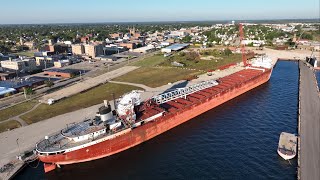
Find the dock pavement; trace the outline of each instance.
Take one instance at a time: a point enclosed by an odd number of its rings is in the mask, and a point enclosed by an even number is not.
[[[320,180],[320,99],[317,85],[314,73],[312,68],[308,67],[304,62],[300,61],[299,64],[300,73],[299,94],[299,127],[298,129],[300,138],[299,138],[298,161],[298,179],[305,180]]]

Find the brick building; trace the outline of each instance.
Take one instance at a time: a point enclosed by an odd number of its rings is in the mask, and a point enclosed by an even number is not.
[[[85,53],[84,45],[80,44],[73,44],[72,46],[71,44],[72,52],[73,54],[77,55],[81,55]]]

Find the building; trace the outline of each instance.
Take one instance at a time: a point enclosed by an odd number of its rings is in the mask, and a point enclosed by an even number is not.
[[[8,94],[13,94],[16,90],[14,88],[0,87],[0,98],[4,97]]]
[[[45,45],[43,49],[45,50],[43,51],[53,52],[53,54],[68,53],[70,50],[70,45],[68,44],[56,44],[54,45]]]
[[[43,48],[44,51],[54,52],[54,46],[52,45],[45,45]]]
[[[35,45],[36,44],[32,41],[28,42],[25,42],[22,44],[30,49],[33,49]]]
[[[54,61],[54,67],[59,68],[70,65],[71,64],[70,60],[66,59],[64,60],[62,60]]]
[[[100,44],[94,45],[96,44],[88,44],[84,45],[85,56],[86,55],[90,57],[95,58],[96,56],[103,55],[104,51],[103,50],[103,46]]]
[[[83,70],[71,69],[58,69],[52,68],[54,69],[48,69],[44,71],[44,75],[52,76],[56,77],[71,78],[75,76],[80,74],[81,72],[85,73],[84,72]]]
[[[33,59],[9,59],[11,60],[1,61],[1,67],[5,70],[12,71],[16,71],[18,73],[32,72],[36,70],[37,69],[36,65],[36,61]]]
[[[189,44],[180,44],[176,43],[176,44],[171,45],[167,47],[161,49],[161,52],[166,53],[171,53],[173,51],[179,51],[189,46]]]
[[[130,49],[131,52],[141,53],[145,53],[154,51],[155,49],[156,48],[152,45],[147,45],[149,46],[146,46],[134,49]]]
[[[0,88],[12,88],[16,90],[16,92],[20,92],[24,90],[22,89],[25,87],[36,87],[44,84],[45,78],[37,77],[31,77],[27,78],[21,78],[12,80],[0,81]]]
[[[135,49],[136,47],[136,43],[129,42],[127,43],[120,43],[119,47],[120,46],[125,47],[125,48],[130,49]]]
[[[103,48],[103,55],[110,55],[120,53],[125,51],[127,50],[123,47],[118,46],[114,45],[108,45],[104,47]]]
[[[111,61],[117,61],[118,59],[118,57],[110,55],[100,55],[95,58],[103,61],[113,62]]]
[[[73,44],[72,46],[71,44],[72,52],[74,55],[83,55],[85,52],[84,45],[80,44]]]
[[[170,44],[170,42],[164,42],[166,41],[162,42],[161,41],[160,46],[169,46]]]
[[[112,33],[114,34],[109,34],[112,39],[114,39],[123,38],[123,34],[121,33]]]
[[[88,43],[90,39],[90,37],[88,36],[83,36],[85,37],[81,37],[80,40],[82,43]]]
[[[16,77],[16,73],[14,72],[4,72],[0,73],[0,81],[6,81],[4,80],[14,79],[12,78]]]
[[[54,66],[54,61],[52,57],[44,56],[37,56],[35,57],[36,63],[36,65],[43,69],[49,68]]]

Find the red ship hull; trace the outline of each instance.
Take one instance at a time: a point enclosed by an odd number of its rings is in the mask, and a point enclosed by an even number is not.
[[[190,104],[179,104],[178,101],[169,104],[176,108],[169,109],[169,112],[151,122],[149,122],[124,134],[108,140],[83,148],[66,153],[46,156],[44,155],[39,155],[39,158],[42,162],[56,164],[69,164],[89,161],[101,158],[115,154],[130,148],[148,140],[181,124],[193,118],[230,100],[267,82],[270,78],[273,69],[265,69],[265,71],[258,70],[246,69],[220,79],[219,85],[200,91],[190,95]]]

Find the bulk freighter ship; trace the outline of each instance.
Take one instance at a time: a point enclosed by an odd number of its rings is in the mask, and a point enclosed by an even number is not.
[[[216,80],[209,80],[183,88],[179,88],[153,97],[145,102],[141,102],[140,95],[141,91],[133,91],[123,96],[114,102],[114,110],[106,100],[104,106],[100,107],[96,115],[93,119],[88,119],[82,122],[73,124],[50,136],[45,136],[45,138],[36,144],[36,152],[39,158],[44,164],[45,173],[50,171],[61,165],[84,162],[106,157],[120,152],[142,143],[187,121],[213,108],[238,96],[268,81],[270,78],[273,68],[272,60],[265,57],[261,57],[252,61],[251,65],[247,64],[244,49],[244,45],[242,45],[242,58],[245,68],[242,70]],[[242,25],[240,23],[240,40],[243,39]]]
[[[89,161],[112,155],[130,148],[150,139],[203,113],[262,84],[268,81],[271,75],[273,67],[272,61],[268,58],[260,59],[255,60],[249,67],[237,72],[219,79],[206,81],[183,88],[178,89],[155,96],[145,102],[141,102],[140,97],[140,91],[133,91],[123,96],[119,99],[115,101],[115,110],[112,109],[109,102],[105,101],[104,106],[100,107],[99,111],[93,119],[89,119],[82,122],[71,125],[53,135],[44,137],[45,139],[36,144],[36,151],[40,160],[44,162],[45,172],[53,170],[56,166]]]

